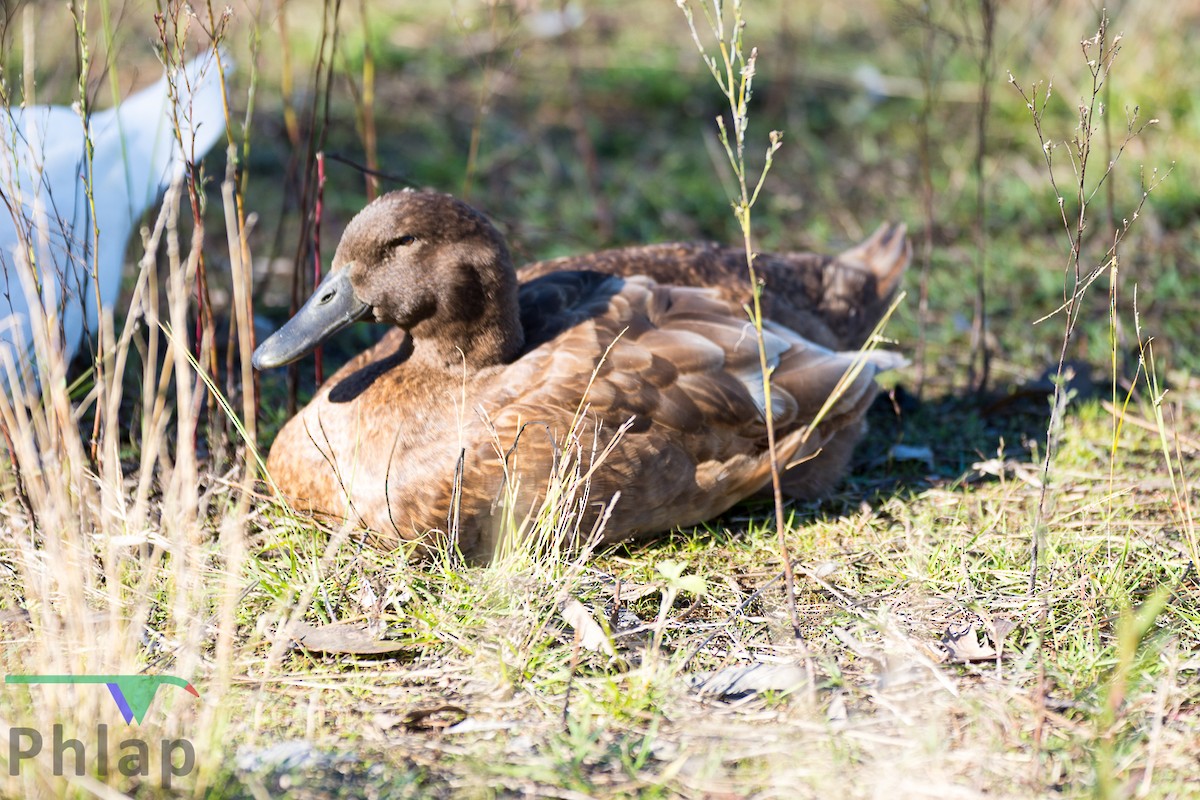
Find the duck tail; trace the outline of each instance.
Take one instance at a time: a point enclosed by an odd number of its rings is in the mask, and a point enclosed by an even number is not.
[[[874,378],[881,372],[904,367],[909,361],[897,353],[881,350],[830,353],[824,373],[826,379],[840,371],[844,377],[829,392],[825,405],[817,416],[821,421],[800,427],[781,439],[777,448],[783,472],[781,489],[786,496],[799,500],[809,500],[823,496],[839,483],[848,470],[855,446],[866,430],[865,414],[880,390]]]
[[[912,246],[906,234],[906,226],[902,223],[896,224],[884,223],[866,240],[840,254],[835,260],[842,264],[864,270],[875,277],[877,294],[880,299],[890,298],[898,287],[901,279],[911,260]]]
[[[894,351],[875,349],[864,351],[862,356],[873,369],[873,374],[900,369],[910,365],[910,360],[901,354]],[[853,352],[847,352],[842,355],[852,358],[859,354]]]

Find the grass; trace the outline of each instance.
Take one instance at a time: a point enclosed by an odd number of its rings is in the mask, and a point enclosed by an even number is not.
[[[686,676],[751,663],[796,664],[773,508],[750,502],[706,526],[582,559],[517,551],[493,567],[465,567],[451,555],[422,564],[367,548],[355,530],[325,531],[242,489],[244,455],[235,426],[220,423],[230,456],[206,458],[207,430],[191,400],[207,391],[184,350],[150,324],[136,332],[125,383],[111,363],[92,398],[69,395],[63,379],[4,418],[25,460],[0,482],[0,668],[5,672],[165,672],[191,678],[203,701],[161,690],[144,727],[111,726],[110,737],[175,735],[194,740],[201,769],[164,790],[154,776],[105,779],[116,790],[142,796],[720,796],[1191,797],[1200,735],[1200,591],[1196,571],[1197,338],[1189,301],[1200,289],[1199,121],[1181,28],[1195,12],[1182,2],[1154,15],[1131,5],[1109,23],[1124,39],[1103,100],[1118,135],[1132,106],[1160,123],[1130,142],[1112,175],[1114,218],[1130,216],[1153,169],[1173,174],[1150,194],[1119,250],[1119,271],[1105,272],[1079,307],[1066,358],[1093,368],[1060,402],[1057,443],[1043,472],[1053,375],[1065,337],[1062,317],[1032,324],[1059,305],[1075,265],[1036,133],[1006,70],[1024,87],[1052,79],[1054,91],[1041,119],[1046,138],[1069,143],[1093,81],[1077,46],[1100,22],[1087,4],[1067,2],[1038,13],[999,8],[984,159],[977,163],[979,20],[934,3],[930,20],[877,0],[807,4],[748,2],[747,40],[759,46],[752,131],[786,131],[753,214],[756,248],[837,250],[885,219],[903,220],[930,243],[926,314],[912,297],[886,331],[906,353],[925,334],[921,399],[907,373],[876,407],[851,480],[825,503],[785,508],[784,540],[795,562],[797,612],[817,680],[730,699],[697,692]],[[639,241],[741,237],[711,121],[724,107],[675,7],[615,2],[587,8],[584,25],[564,38],[538,38],[516,6],[457,3],[437,10],[374,2],[367,27],[354,3],[341,8],[325,151],[367,163],[360,82],[370,39],[379,168],[415,184],[470,194],[504,229],[519,261]],[[280,28],[269,5],[237,7],[221,38],[239,64],[231,96],[236,159],[259,317],[270,325],[285,317],[300,221],[282,95]],[[162,317],[190,332],[189,257],[206,254],[217,341],[235,310],[226,227],[238,232],[238,206],[214,179],[204,189],[199,243],[184,199],[177,255],[161,254]],[[159,74],[147,41],[159,39],[146,3],[87,7],[95,105],[121,90]],[[2,689],[0,717],[6,725],[63,722],[84,731],[116,720],[104,692]],[[293,648],[278,630],[289,619],[387,629],[394,652],[354,657]],[[286,32],[299,124],[305,121],[322,3],[289,2]],[[37,101],[70,102],[78,93],[73,63],[44,56],[76,35],[48,10],[38,17]],[[980,235],[986,235],[992,392],[979,398],[966,390]],[[328,159],[321,240],[328,244],[365,200],[362,175]],[[105,794],[96,782],[56,779],[44,763],[3,784],[9,796]],[[1100,191],[1079,241],[1082,270],[1107,264],[1109,199]],[[25,46],[17,16],[0,31],[6,92],[19,99]],[[264,375],[257,439],[264,446],[284,419],[287,387]],[[345,358],[378,334],[366,328],[343,336],[327,359]],[[1037,591],[1028,588],[1032,535],[1042,536]],[[1052,168],[1065,188],[1077,180],[1061,149]],[[929,448],[929,459],[897,459],[895,444]],[[920,161],[922,124],[929,131],[928,198]],[[97,459],[87,454],[95,417],[104,425]],[[299,369],[300,401],[313,389],[310,361]],[[576,598],[594,624],[563,614]],[[254,89],[254,113],[244,131],[238,121]],[[977,231],[980,177],[988,211]],[[225,175],[217,152],[207,174]]]
[[[290,671],[298,687],[274,689],[334,717],[314,738],[337,752],[346,749],[347,704],[390,724],[350,751],[405,754],[400,775],[417,758],[429,789],[567,790],[622,795],[662,788],[689,793],[726,785],[734,793],[801,785],[805,795],[835,789],[850,797],[903,785],[912,794],[976,788],[1022,797],[1056,786],[1085,794],[1095,775],[1091,758],[1111,691],[1117,634],[1130,610],[1162,585],[1174,592],[1154,633],[1121,678],[1127,700],[1109,732],[1116,764],[1133,760],[1144,770],[1148,749],[1157,751],[1154,785],[1158,797],[1178,794],[1189,779],[1197,621],[1178,537],[1163,536],[1169,517],[1164,489],[1129,489],[1113,503],[1102,487],[1109,459],[1088,441],[1103,440],[1109,419],[1094,403],[1070,418],[1063,436],[1061,497],[1068,500],[1047,524],[1048,590],[1043,598],[1026,594],[1027,520],[1036,502],[1036,489],[1006,473],[999,480],[956,487],[945,481],[914,496],[898,496],[840,516],[815,511],[797,519],[792,545],[820,581],[801,581],[800,610],[808,640],[817,644],[820,680],[814,707],[804,694],[727,703],[688,692],[678,670],[684,658],[693,672],[754,659],[770,660],[791,649],[786,609],[777,593],[768,591],[739,611],[746,598],[777,573],[771,530],[762,522],[737,520],[644,549],[600,555],[571,584],[571,593],[600,610],[611,604],[611,575],[633,585],[666,583],[652,566],[673,559],[707,580],[697,603],[683,595],[669,612],[661,650],[644,650],[651,637],[617,637],[617,657],[584,653],[571,675],[572,637],[546,600],[553,592],[530,586],[528,574],[486,569],[419,572],[379,563],[375,553],[346,554],[321,594],[349,612],[363,576],[373,577],[375,594],[408,595],[391,617],[411,649],[390,665],[334,665],[302,659]],[[999,616],[1013,622],[1002,660],[962,666],[937,663],[946,627],[974,621],[981,632]],[[413,708],[460,708],[483,732],[440,734],[394,722]],[[1126,443],[1130,469],[1156,453],[1154,435],[1147,431]],[[648,625],[659,613],[657,592],[627,603],[627,612]],[[571,686],[567,723],[560,717],[568,682]]]

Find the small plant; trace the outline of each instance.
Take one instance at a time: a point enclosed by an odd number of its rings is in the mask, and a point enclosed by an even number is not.
[[[656,563],[655,570],[666,580],[661,595],[660,607],[654,629],[654,641],[652,652],[657,653],[661,652],[661,646],[668,616],[679,594],[685,592],[694,596],[698,601],[704,597],[708,588],[706,580],[698,574],[683,575],[688,566],[687,562],[668,559]]]
[[[927,344],[930,309],[929,287],[934,245],[934,230],[939,221],[935,193],[933,164],[941,142],[935,142],[935,126],[942,103],[941,95],[948,62],[959,45],[959,37],[947,29],[943,17],[948,11],[943,5],[925,2],[911,3],[901,2],[900,6],[911,28],[916,30],[918,37],[912,47],[921,87],[920,107],[917,118],[921,205],[924,223],[917,254],[920,264],[918,299],[917,337],[914,349],[914,380],[917,396],[923,395],[927,377]]]
[[[1158,615],[1162,613],[1170,596],[1169,588],[1160,586],[1136,609],[1129,608],[1123,610],[1117,623],[1116,638],[1116,661],[1105,681],[1103,703],[1096,722],[1096,734],[1100,745],[1095,755],[1096,785],[1096,797],[1105,800],[1126,795],[1117,784],[1116,739],[1121,732],[1125,708],[1125,699],[1134,689],[1140,675],[1138,660],[1146,640],[1153,632]]]
[[[1129,143],[1157,123],[1158,119],[1141,120],[1137,106],[1128,112],[1124,139],[1099,177],[1094,179],[1089,170],[1093,161],[1093,141],[1103,123],[1101,118],[1108,112],[1101,99],[1108,83],[1120,48],[1120,36],[1109,39],[1108,16],[1103,14],[1096,35],[1081,42],[1082,53],[1090,75],[1090,89],[1077,106],[1077,128],[1069,142],[1057,143],[1046,133],[1043,124],[1052,95],[1053,83],[1047,84],[1044,93],[1038,84],[1027,92],[1010,72],[1009,81],[1027,106],[1040,145],[1049,181],[1058,199],[1059,217],[1070,244],[1065,272],[1064,303],[1040,319],[1039,323],[1061,313],[1065,318],[1042,465],[1042,488],[1031,535],[1030,592],[1036,591],[1040,545],[1050,483],[1050,468],[1058,446],[1062,415],[1065,410],[1065,371],[1070,346],[1083,310],[1085,294],[1095,281],[1107,274],[1110,278],[1110,326],[1113,349],[1112,401],[1116,403],[1117,371],[1116,352],[1118,248],[1139,215],[1149,195],[1166,176],[1159,177],[1156,169],[1149,184],[1143,183],[1142,195],[1133,211],[1113,233],[1112,241],[1100,263],[1089,268],[1084,251],[1084,236],[1088,226],[1090,205],[1100,190],[1113,179],[1114,170]],[[1071,206],[1056,174],[1054,154],[1064,146],[1075,180]],[[1114,417],[1114,438],[1120,421]]]
[[[772,411],[770,378],[771,374],[763,331],[764,320],[761,303],[763,285],[754,266],[755,255],[752,234],[752,210],[758,199],[775,154],[782,145],[782,132],[771,131],[762,167],[756,181],[752,181],[745,155],[749,118],[748,106],[751,99],[758,55],[756,47],[745,53],[743,0],[732,0],[732,13],[728,15],[724,0],[701,2],[701,8],[717,46],[718,57],[710,55],[698,33],[690,0],[677,0],[678,7],[683,11],[696,47],[727,102],[731,116],[731,126],[727,126],[723,114],[716,118],[719,138],[736,178],[736,194],[731,204],[743,238],[752,302],[747,311],[757,339],[764,398],[764,413],[771,470],[771,482],[779,549],[785,577],[785,590],[795,638],[802,643],[798,613],[795,604],[795,580],[786,539],[786,528],[774,421]]]

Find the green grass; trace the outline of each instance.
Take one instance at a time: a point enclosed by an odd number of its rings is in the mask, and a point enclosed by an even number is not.
[[[739,611],[748,596],[778,572],[772,532],[765,523],[736,518],[647,547],[601,554],[564,584],[537,584],[526,571],[497,568],[418,568],[397,566],[373,553],[345,548],[314,603],[314,619],[362,614],[353,601],[367,580],[376,595],[405,597],[382,612],[406,647],[399,659],[378,665],[290,655],[283,672],[329,687],[295,699],[334,717],[315,738],[329,748],[382,753],[416,739],[433,750],[423,767],[424,790],[570,791],[611,796],[700,791],[710,780],[742,793],[801,778],[801,795],[835,785],[847,796],[867,795],[896,781],[915,793],[928,769],[934,781],[1021,796],[1060,786],[1071,794],[1088,793],[1095,775],[1092,753],[1101,737],[1112,742],[1114,764],[1143,765],[1152,739],[1157,750],[1153,796],[1175,796],[1190,777],[1190,707],[1198,697],[1194,664],[1180,672],[1200,642],[1194,579],[1170,529],[1170,496],[1127,478],[1154,469],[1155,437],[1147,431],[1129,434],[1114,470],[1124,477],[1114,497],[1106,480],[1110,464],[1103,445],[1112,418],[1090,402],[1069,416],[1055,473],[1057,501],[1048,520],[1043,593],[1027,593],[1028,523],[1037,492],[1013,475],[967,484],[943,478],[859,508],[797,510],[790,545],[821,581],[800,580],[800,609],[820,677],[815,692],[730,703],[696,697],[685,688],[679,669],[702,670],[756,658],[785,658],[791,648],[781,596],[770,590]],[[612,601],[600,580],[665,585],[654,564],[682,560],[708,584],[698,601],[683,595],[668,612],[668,625],[659,651],[618,645],[616,657],[573,652],[570,638],[551,600],[562,587],[599,611]],[[347,704],[370,716],[448,704],[500,730],[451,737],[390,729],[378,741],[347,745],[369,720],[346,721]],[[1112,723],[1101,727],[1119,648],[1114,638],[1123,618],[1159,588],[1167,587],[1166,605],[1120,684],[1128,699]],[[1012,622],[1001,663],[936,664],[946,626],[976,620],[981,632],[998,616]],[[626,604],[647,625],[659,615],[659,591]],[[280,703],[277,737],[296,725],[296,711]],[[561,718],[569,681],[571,687],[566,724]],[[288,583],[294,592],[305,578],[296,574]],[[403,760],[388,767],[406,775]]]
[[[1051,402],[1043,376],[1056,365],[1063,318],[1032,324],[1062,302],[1069,247],[1027,110],[1004,81],[1006,67],[1025,85],[1053,77],[1055,92],[1043,124],[1057,141],[1071,138],[1085,73],[1077,42],[1095,31],[1094,11],[1078,2],[1033,15],[1002,11],[987,161],[989,300],[995,360],[991,393],[979,398],[965,389],[975,256],[973,149],[976,69],[961,19],[943,7],[933,50],[902,7],[871,0],[835,4],[750,0],[747,39],[760,50],[748,156],[755,170],[770,129],[786,132],[753,220],[758,248],[839,250],[884,220],[905,220],[918,247],[904,304],[886,332],[901,352],[914,352],[924,227],[917,122],[927,112],[933,143],[927,382],[919,399],[908,371],[876,406],[851,479],[825,502],[788,507],[787,543],[797,563],[797,601],[807,654],[792,640],[770,505],[752,501],[699,528],[581,559],[521,552],[490,567],[465,567],[451,554],[427,564],[365,547],[356,531],[325,531],[261,499],[239,518],[235,487],[205,473],[208,499],[193,528],[174,533],[169,466],[162,466],[148,529],[171,546],[122,549],[124,593],[144,611],[119,652],[125,669],[189,670],[208,702],[198,711],[171,697],[172,732],[195,737],[207,768],[194,791],[216,797],[495,796],[1189,797],[1200,751],[1200,585],[1195,568],[1195,431],[1200,428],[1193,298],[1200,294],[1200,201],[1196,200],[1200,120],[1190,88],[1199,77],[1178,34],[1182,20],[1130,6],[1110,26],[1125,33],[1108,106],[1118,135],[1127,105],[1162,121],[1129,147],[1113,176],[1118,220],[1138,203],[1139,166],[1175,171],[1151,196],[1119,253],[1117,372],[1136,389],[1114,448],[1107,276],[1090,289],[1068,357],[1093,367],[1066,409],[1059,446],[1050,463],[1037,591],[1027,586]],[[423,10],[400,3],[372,3],[369,39],[376,64],[381,168],[416,185],[461,192],[474,125],[481,143],[470,198],[504,229],[519,262],[650,240],[739,239],[712,129],[722,106],[674,5],[613,2],[588,5],[585,25],[565,38],[536,39],[509,5],[499,5],[494,30],[484,3]],[[247,102],[251,28],[262,38],[245,206],[258,217],[249,237],[256,263],[292,257],[300,227],[282,118],[279,34],[270,11],[238,8],[226,44],[239,60],[233,103],[239,115]],[[73,669],[96,665],[94,629],[70,626],[56,638],[37,627],[73,610],[117,613],[102,574],[61,610],[57,586],[35,588],[16,490],[7,477],[0,495],[0,598],[3,671],[33,671],[50,643],[90,635]],[[352,91],[365,57],[357,4],[346,4],[326,150],[364,161]],[[758,661],[810,668],[815,684],[731,700],[699,695],[685,675]],[[293,614],[312,624],[364,621],[399,642],[392,654],[337,657],[290,646],[278,629]],[[118,3],[121,86],[154,71],[148,6]],[[340,230],[365,201],[360,175],[329,161],[322,239],[327,264]],[[41,695],[0,693],[0,719],[104,718],[109,698],[67,698],[47,712]],[[319,39],[319,2],[288,3],[296,86],[306,88]],[[70,65],[43,56],[63,36],[48,10],[39,30],[38,101],[71,101]],[[1161,406],[1179,488],[1168,482],[1153,395],[1137,367],[1136,321],[1154,341],[1156,375],[1169,389]],[[1006,627],[1000,659],[953,663],[942,638],[973,623],[984,646]],[[228,543],[223,525],[245,532],[247,559],[232,583],[241,590],[227,620],[219,617]],[[581,648],[561,608],[579,599],[610,638],[612,653]],[[217,274],[228,261],[218,185],[210,185],[205,250]],[[285,422],[283,379],[263,376],[260,446]],[[1104,192],[1090,209],[1083,264],[1099,264],[1108,241]],[[258,288],[260,314],[272,323],[286,316],[286,269]],[[939,57],[941,102],[923,112],[918,65],[923,51]],[[10,93],[21,71],[20,25],[0,31]],[[328,347],[326,370],[364,347],[377,332],[364,327]],[[88,792],[44,776],[4,786],[7,794]],[[675,591],[660,567],[674,560],[705,582],[703,592]],[[281,743],[300,742],[305,758],[290,766],[251,757]],[[83,537],[88,555],[71,568],[109,564],[105,540]],[[890,80],[873,96],[853,76],[865,63]],[[893,444],[930,448],[931,462],[894,459]],[[146,798],[165,794],[152,783],[111,781]],[[314,391],[311,360],[300,365],[300,401]],[[579,149],[581,123],[597,165],[590,175]],[[123,441],[122,459],[137,460],[140,443]],[[485,114],[477,114],[484,82],[492,87]],[[1072,183],[1062,149],[1058,179]]]

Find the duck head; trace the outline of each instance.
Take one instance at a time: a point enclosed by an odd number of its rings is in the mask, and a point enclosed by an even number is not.
[[[425,191],[402,190],[379,197],[351,220],[337,248],[330,272],[295,316],[256,349],[252,364],[259,370],[281,366],[296,360],[351,323],[367,318],[407,330],[414,341],[413,359],[452,365],[465,363],[476,368],[509,361],[517,355],[525,342],[519,316],[517,281],[503,237],[478,211],[448,195]]]

